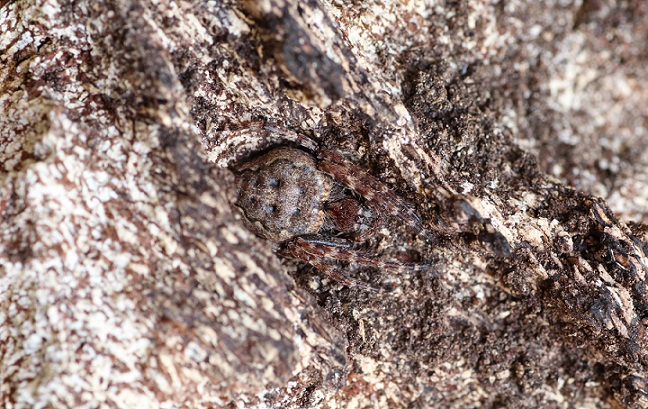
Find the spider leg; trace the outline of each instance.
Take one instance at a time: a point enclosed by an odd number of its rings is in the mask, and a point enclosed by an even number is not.
[[[368,229],[368,230],[361,234],[356,235],[353,237],[354,241],[358,242],[362,242],[364,241],[369,237],[373,236],[378,229],[378,225],[374,222]],[[379,214],[379,209],[371,205],[368,206],[374,211],[378,211]]]
[[[352,249],[348,246],[344,246],[337,243],[328,243],[323,240],[312,240],[302,237],[297,237],[288,244],[300,249],[300,253],[314,259],[318,259],[322,260],[327,259],[345,261],[351,263],[397,272],[404,271],[418,271],[430,269],[431,265],[427,263],[409,263],[382,259],[378,257],[366,255],[358,252]],[[304,260],[310,262],[312,264],[311,260]]]
[[[307,251],[299,244],[295,241],[291,241],[286,244],[286,246],[278,252],[282,256],[301,260],[307,262],[320,271],[336,281],[348,286],[354,286],[373,291],[378,291],[377,289],[364,282],[343,274],[333,266],[325,262],[326,258],[321,256],[312,254]]]
[[[400,219],[431,243],[435,241],[432,235],[424,226],[422,220],[413,208],[393,193],[390,189],[377,179],[352,163],[339,153],[328,149],[321,149],[318,153],[319,162],[318,169],[334,177],[365,198],[371,207],[380,209],[395,218]]]

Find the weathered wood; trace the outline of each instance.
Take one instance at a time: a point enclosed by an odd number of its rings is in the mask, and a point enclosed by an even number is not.
[[[542,2],[405,2],[359,3],[279,0],[228,2],[107,2],[0,2],[0,403],[5,407],[331,407],[648,407],[647,283],[648,123],[648,11],[642,2]],[[398,283],[388,294],[342,286],[306,265],[278,258],[270,244],[247,230],[231,205],[235,188],[230,166],[280,144],[338,151],[384,183],[416,210],[433,239],[421,240],[398,218],[385,218],[380,235],[366,246],[386,258],[430,262],[435,268],[398,273],[350,265],[346,272],[377,286]]]

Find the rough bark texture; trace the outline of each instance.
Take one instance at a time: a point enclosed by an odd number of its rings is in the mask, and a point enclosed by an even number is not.
[[[261,1],[157,2],[119,0],[87,2],[1,1],[0,7],[0,404],[4,407],[252,407],[293,408],[648,407],[648,152],[648,6],[643,0],[523,1]],[[417,210],[437,242],[429,244],[401,227],[399,220],[385,219],[380,238],[367,243],[371,250],[434,263],[434,269],[397,274],[358,268],[351,272],[372,283],[397,280],[394,291],[378,293],[334,283],[305,264],[278,258],[269,243],[247,231],[231,204],[234,182],[229,166],[281,144],[334,148],[381,180]]]

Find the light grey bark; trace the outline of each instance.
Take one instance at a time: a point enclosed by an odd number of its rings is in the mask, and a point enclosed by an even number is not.
[[[0,1],[0,403],[6,407],[372,407],[648,407],[647,309],[648,99],[648,12],[642,1],[526,2],[295,2],[276,0],[256,2],[112,2]],[[281,144],[334,148],[389,186],[418,211],[436,243],[424,242],[395,218],[384,218],[379,235],[365,245],[376,254],[434,263],[432,270],[392,273],[351,266],[349,273],[378,286],[391,280],[399,284],[388,294],[344,287],[301,262],[277,258],[271,245],[247,230],[232,206],[234,177],[228,166]]]

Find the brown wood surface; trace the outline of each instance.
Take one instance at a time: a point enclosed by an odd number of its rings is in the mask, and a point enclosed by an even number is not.
[[[555,408],[648,407],[648,110],[648,6],[643,0],[523,1],[205,1],[0,1],[0,407],[392,408]],[[396,272],[339,264],[358,279],[390,291],[379,292],[330,280],[308,264],[277,257],[272,244],[249,231],[231,204],[236,194],[232,167],[279,145],[336,151],[390,188],[392,193],[415,209],[432,239],[426,240],[408,229],[407,214],[381,219],[378,234],[362,245],[374,255],[432,266]]]

